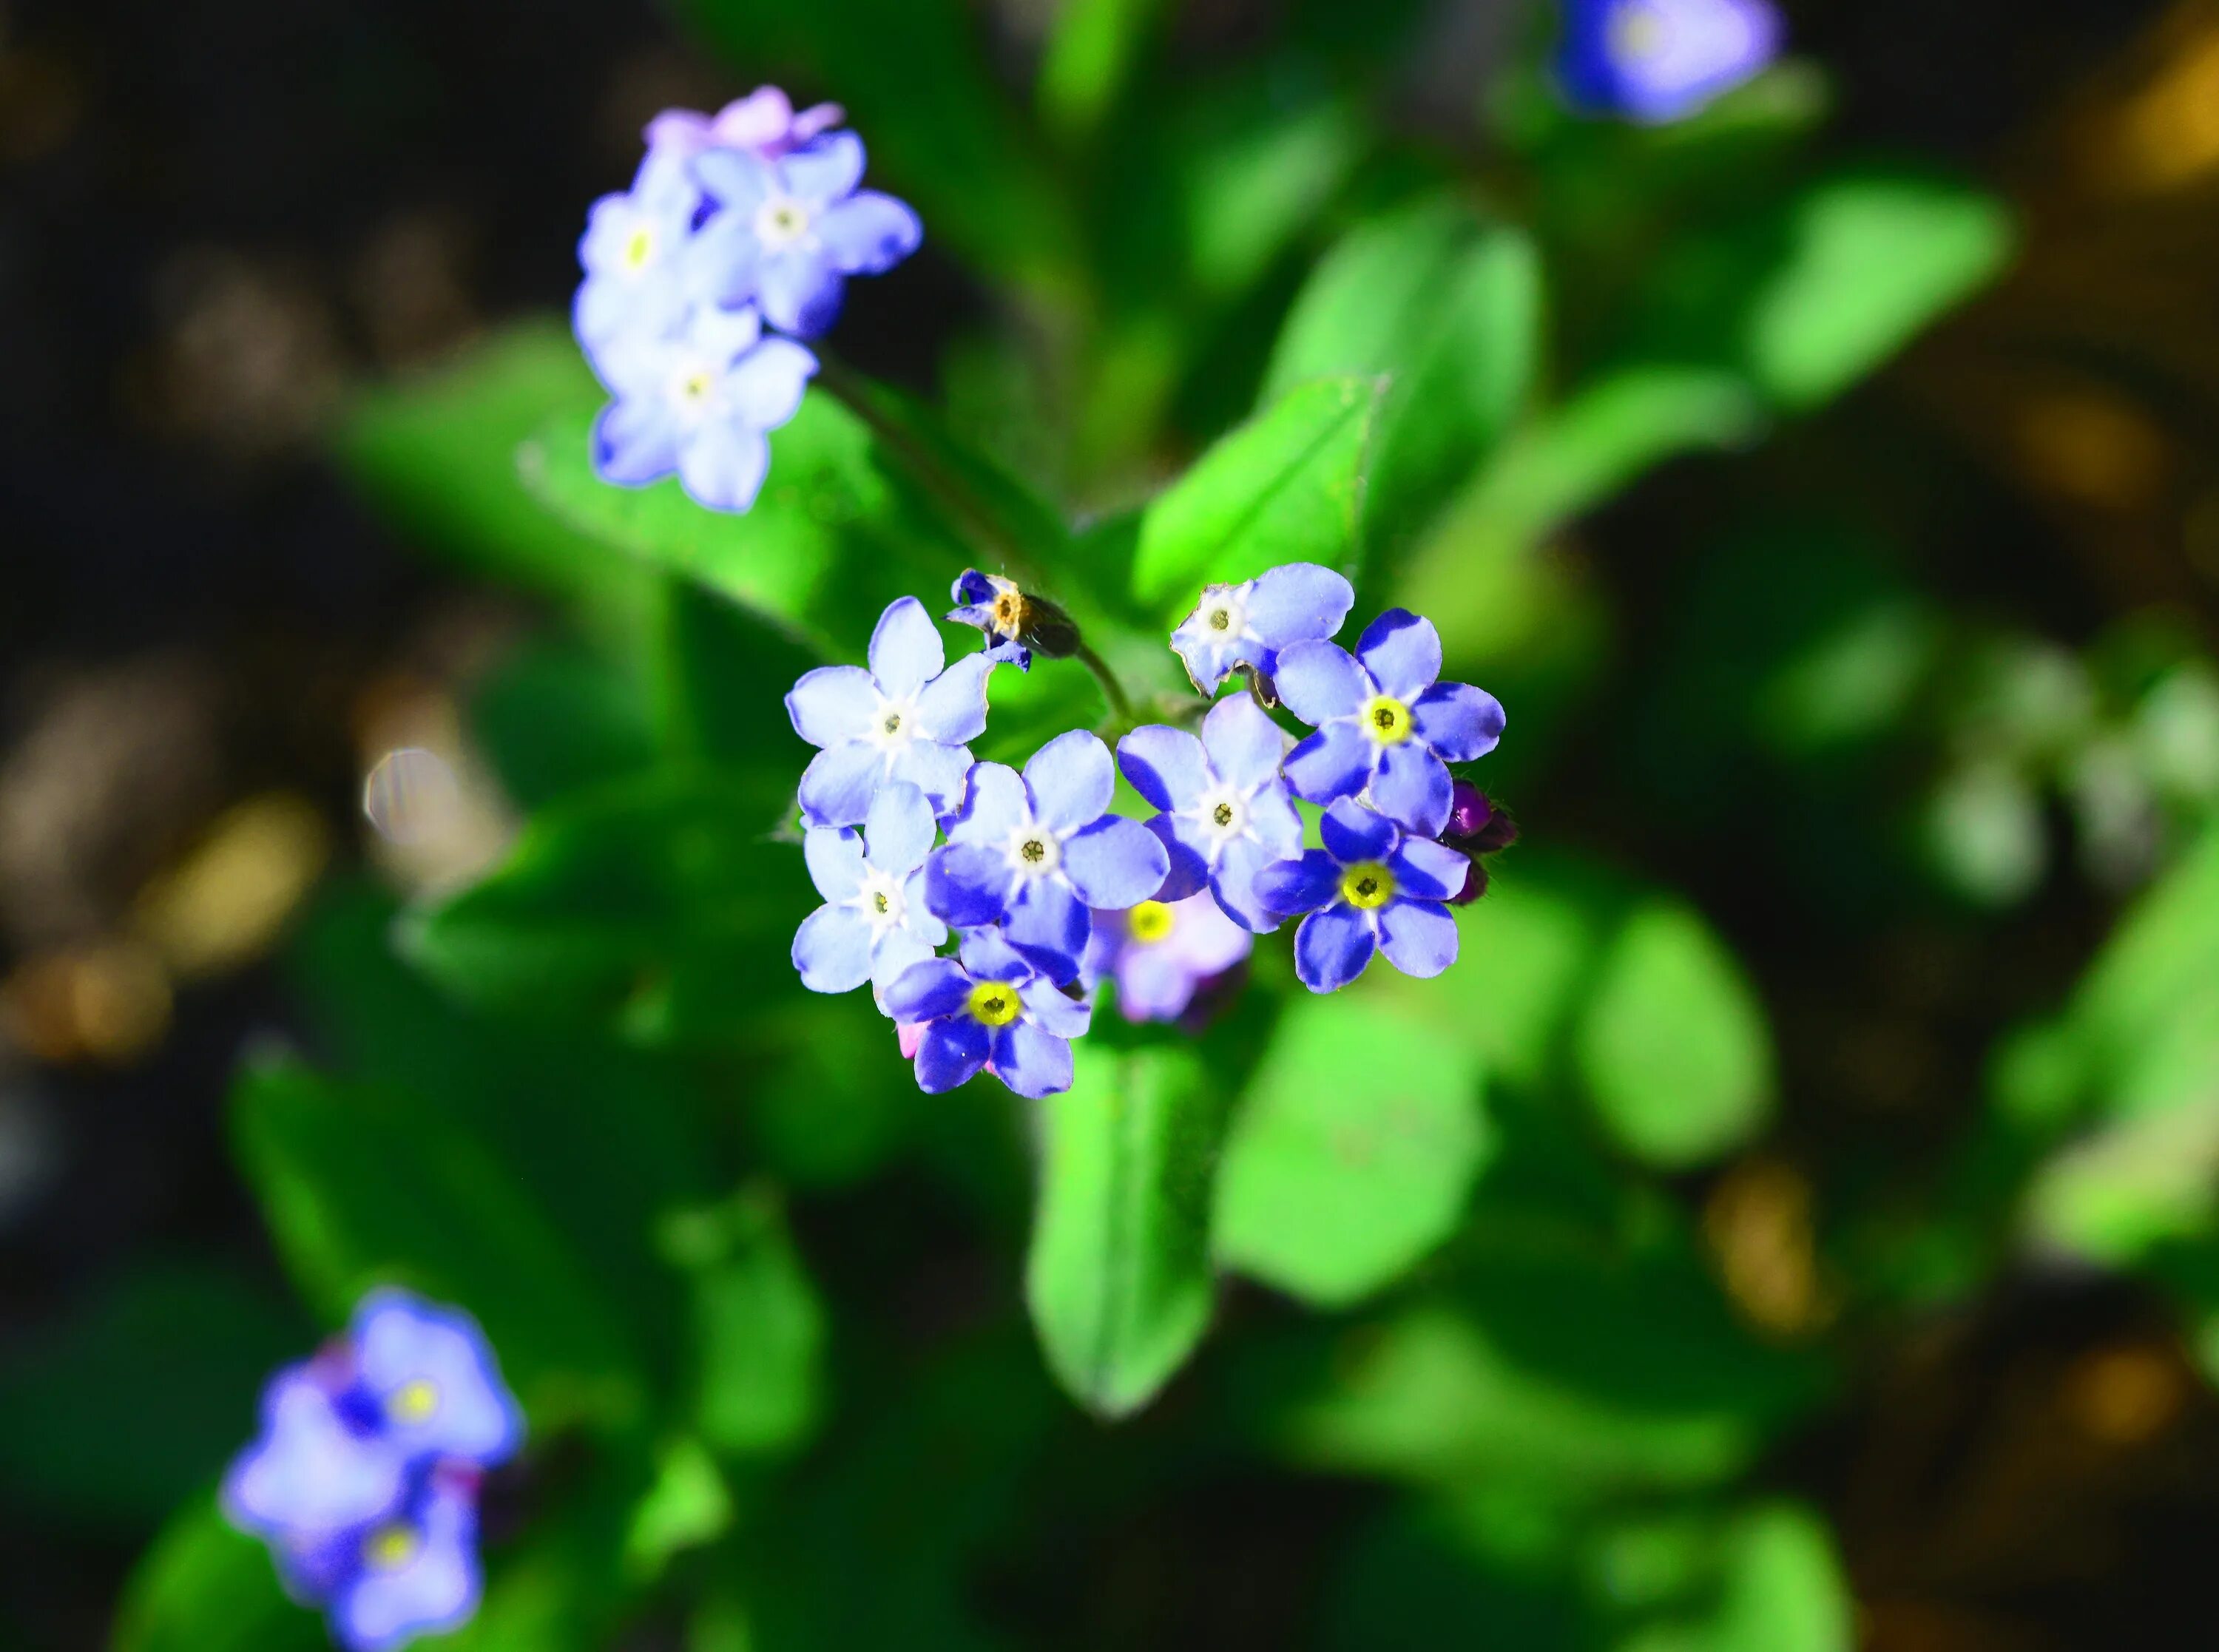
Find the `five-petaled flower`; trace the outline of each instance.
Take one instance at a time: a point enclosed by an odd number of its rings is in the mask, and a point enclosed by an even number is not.
[[[1198,991],[1248,958],[1254,946],[1250,932],[1232,922],[1206,892],[1174,901],[1148,900],[1122,912],[1097,911],[1083,978],[1091,983],[1107,978],[1116,983],[1115,1005],[1126,1020],[1137,1022],[1176,1021],[1188,1011]]]
[[[650,150],[629,191],[603,196],[592,206],[578,253],[586,275],[574,301],[572,322],[580,341],[598,368],[600,349],[627,333],[656,339],[680,326],[687,311],[687,255],[702,196],[691,172],[692,155],[681,146],[651,141]]]
[[[948,844],[935,852],[927,863],[927,897],[935,914],[959,928],[1001,924],[1010,946],[1059,984],[1075,980],[1091,932],[1090,908],[1126,908],[1157,896],[1169,871],[1168,855],[1158,838],[1137,823],[1110,813],[1116,777],[1110,752],[1097,736],[1074,730],[1043,745],[1020,773],[998,763],[979,763],[970,773],[967,796],[948,828]]]
[[[1258,899],[1252,885],[1262,867],[1300,854],[1302,827],[1280,774],[1290,741],[1252,698],[1242,696],[1217,702],[1203,720],[1201,737],[1160,724],[1137,728],[1119,742],[1118,761],[1127,779],[1160,813],[1148,823],[1169,853],[1170,871],[1159,899],[1178,901],[1207,886],[1228,915],[1250,931],[1270,932],[1278,926],[1278,916]]]
[[[983,1070],[991,1072],[1017,1095],[1037,1099],[1070,1089],[1074,1070],[1069,1040],[1087,1032],[1091,1009],[1068,997],[994,930],[980,929],[965,937],[957,959],[936,958],[911,966],[886,993],[887,1009],[904,1026],[922,1024],[915,1059],[916,1079],[925,1093],[939,1094],[963,1084]]]
[[[1172,634],[1172,647],[1180,656],[1197,690],[1206,696],[1214,694],[1228,675],[1244,663],[1272,677],[1278,652],[1298,642],[1331,637],[1337,633],[1353,603],[1353,590],[1344,576],[1315,564],[1298,563],[1276,567],[1246,583],[1207,587],[1197,608]]]
[[[1392,822],[1348,798],[1329,806],[1320,824],[1325,848],[1267,867],[1256,881],[1259,896],[1283,916],[1306,915],[1295,939],[1296,974],[1313,992],[1333,992],[1364,972],[1375,951],[1382,951],[1397,969],[1413,977],[1436,977],[1455,961],[1458,944],[1458,926],[1444,905],[1465,883],[1467,858],[1436,842],[1407,835]]]
[[[1398,608],[1383,613],[1362,634],[1355,657],[1327,641],[1303,641],[1281,651],[1275,678],[1282,702],[1317,731],[1289,754],[1284,773],[1297,795],[1320,804],[1362,794],[1382,815],[1424,836],[1437,836],[1445,824],[1452,802],[1452,780],[1444,763],[1475,760],[1495,749],[1505,726],[1504,711],[1494,697],[1468,685],[1439,683],[1443,650],[1433,624]]]
[[[884,273],[914,252],[922,242],[923,228],[913,209],[889,195],[858,189],[867,164],[864,146],[852,132],[826,133],[779,158],[731,147],[708,150],[693,163],[693,175],[715,209],[699,233],[697,252],[703,295],[726,307],[756,302],[772,326],[800,338],[816,338],[838,318],[848,276]]]
[[[1574,105],[1598,113],[1619,115],[1645,123],[1669,122],[1694,114],[1712,100],[1754,77],[1773,61],[1781,49],[1783,29],[1779,14],[1769,0],[1569,0],[1557,67],[1557,78]]]
[[[993,663],[982,653],[947,666],[941,637],[920,601],[906,596],[888,606],[874,630],[867,651],[868,670],[847,665],[819,668],[805,674],[785,699],[793,727],[802,739],[822,748],[803,775],[799,800],[808,824],[827,828],[861,824],[881,782],[904,780],[922,790],[936,815],[943,816],[960,804],[972,758],[966,743],[985,731],[986,714],[985,680]]]
[[[870,981],[880,996],[906,969],[929,958],[947,939],[947,927],[925,906],[923,866],[938,834],[934,810],[918,788],[904,781],[883,784],[872,799],[861,837],[848,828],[812,828],[805,837],[805,857],[814,884],[827,901],[804,922],[793,941],[792,958],[805,985],[816,992],[844,993]]]

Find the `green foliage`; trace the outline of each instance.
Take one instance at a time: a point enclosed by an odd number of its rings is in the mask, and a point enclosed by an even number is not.
[[[799,1448],[818,1420],[826,1327],[824,1312],[774,1205],[757,1193],[714,1209],[674,1213],[663,1225],[662,1249],[691,1278],[698,1366],[693,1407],[702,1438],[717,1450],[742,1456],[782,1456]]]
[[[320,1652],[330,1643],[320,1624],[285,1597],[263,1543],[233,1529],[222,1518],[212,1496],[202,1494],[183,1506],[140,1562],[122,1596],[110,1644],[113,1652]]]

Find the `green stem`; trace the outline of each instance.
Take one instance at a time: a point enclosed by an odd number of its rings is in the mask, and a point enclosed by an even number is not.
[[[1088,668],[1102,688],[1116,719],[1128,730],[1135,725],[1134,713],[1128,699],[1119,680],[1097,652],[1082,641],[1077,647],[1074,656]]]

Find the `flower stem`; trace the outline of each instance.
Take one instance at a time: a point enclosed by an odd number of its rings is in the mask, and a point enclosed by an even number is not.
[[[1090,670],[1103,690],[1115,718],[1127,730],[1135,725],[1131,704],[1121,683],[1107,664],[1093,649],[1082,641],[1077,646],[1073,655]]]

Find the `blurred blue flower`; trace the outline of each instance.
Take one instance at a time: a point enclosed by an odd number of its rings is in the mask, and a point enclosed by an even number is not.
[[[442,1467],[414,1475],[406,1498],[374,1518],[341,1531],[295,1539],[279,1550],[278,1564],[287,1588],[298,1600],[324,1607],[334,1637],[349,1652],[389,1652],[420,1636],[456,1629],[475,1614],[482,1588],[476,1545],[476,1475]]]
[[[1494,697],[1467,685],[1438,683],[1443,649],[1433,624],[1399,608],[1384,612],[1362,634],[1355,657],[1328,642],[1300,642],[1281,652],[1274,680],[1284,704],[1317,730],[1290,753],[1284,773],[1297,795],[1320,804],[1361,794],[1379,811],[1421,836],[1437,836],[1446,824],[1452,801],[1452,780],[1444,763],[1472,761],[1495,749],[1505,726],[1504,711]]]
[[[1768,0],[1567,0],[1563,37],[1556,65],[1560,83],[1574,105],[1595,113],[1618,115],[1647,124],[1669,122],[1690,115],[1719,95],[1750,79],[1771,63],[1781,50],[1783,30],[1779,15]]]
[[[1172,1022],[1185,1014],[1199,989],[1248,958],[1254,944],[1249,932],[1230,920],[1206,892],[1174,901],[1147,900],[1123,911],[1097,911],[1083,977],[1090,983],[1108,978],[1116,983],[1116,1008],[1131,1022]]]
[[[867,653],[868,668],[825,666],[805,674],[785,699],[792,725],[802,739],[822,748],[803,775],[799,802],[811,827],[861,825],[880,783],[906,780],[922,791],[936,814],[945,816],[962,800],[965,777],[973,762],[966,743],[985,731],[986,715],[985,683],[994,661],[977,654],[947,668],[940,634],[918,599],[904,596],[887,607],[874,629]]]
[[[492,1351],[474,1320],[398,1290],[381,1290],[366,1298],[356,1311],[349,1336],[354,1360],[352,1390],[374,1407],[380,1437],[413,1463],[437,1457],[489,1468],[511,1457],[522,1440],[525,1419],[500,1378]]]
[[[1260,899],[1284,916],[1307,914],[1295,939],[1297,976],[1313,992],[1331,992],[1358,977],[1378,950],[1402,973],[1426,978],[1441,974],[1457,957],[1459,932],[1445,904],[1462,889],[1470,866],[1465,856],[1439,843],[1403,833],[1393,822],[1347,798],[1330,805],[1321,822],[1324,848],[1267,867],[1256,881]]]
[[[1073,730],[1043,745],[1020,773],[1000,764],[981,763],[970,771],[967,796],[947,829],[949,842],[927,860],[927,897],[935,913],[959,928],[1002,924],[1010,946],[1059,984],[1075,981],[1091,932],[1091,908],[1122,909],[1157,897],[1170,865],[1162,842],[1140,823],[1108,813],[1116,787],[1110,750],[1091,733]]]
[[[1315,564],[1296,563],[1276,568],[1246,583],[1206,587],[1197,609],[1172,633],[1172,648],[1179,655],[1197,692],[1210,696],[1238,665],[1246,664],[1273,676],[1277,652],[1299,641],[1328,638],[1337,633],[1353,603],[1353,592],[1346,578]]]
[[[668,152],[688,163],[712,148],[726,147],[747,150],[769,160],[779,158],[840,125],[845,112],[837,104],[824,103],[797,113],[783,90],[768,85],[724,106],[714,117],[684,109],[667,110],[650,123],[646,134],[650,149]]]
[[[947,928],[925,906],[922,867],[938,835],[934,810],[920,789],[904,781],[882,784],[872,799],[861,836],[845,828],[813,828],[805,837],[805,856],[814,884],[827,903],[805,920],[793,941],[792,957],[805,986],[820,992],[843,993],[870,981],[880,995],[907,968],[929,958],[947,940]]]
[[[688,495],[711,509],[743,512],[753,505],[768,472],[771,455],[767,433],[792,419],[818,363],[806,348],[788,339],[762,338],[759,318],[752,309],[731,312],[694,306],[677,329],[660,335],[643,330],[621,332],[594,353],[594,365],[617,399],[599,415],[593,434],[593,463],[603,481],[640,487],[676,473]]]
[[[923,241],[922,222],[908,205],[884,193],[859,189],[866,163],[864,146],[852,132],[825,134],[778,159],[727,147],[706,151],[693,163],[693,176],[715,208],[698,235],[702,267],[716,275],[705,295],[726,307],[755,302],[773,326],[805,339],[823,333],[838,318],[848,276],[885,273],[914,252]]]
[[[1091,1022],[1091,1009],[1066,997],[995,931],[983,929],[965,937],[958,959],[936,958],[911,967],[886,991],[886,1005],[899,1024],[920,1026],[914,1068],[921,1090],[934,1094],[946,1092],[986,1070],[1019,1095],[1037,1099],[1070,1089],[1074,1067],[1068,1040],[1085,1034]]]
[[[1219,701],[1204,719],[1200,737],[1164,725],[1146,725],[1120,741],[1117,761],[1127,779],[1160,813],[1147,823],[1169,852],[1170,870],[1158,899],[1176,902],[1207,887],[1228,915],[1247,929],[1267,933],[1277,928],[1278,916],[1258,901],[1252,884],[1262,867],[1300,854],[1302,828],[1280,774],[1290,740],[1250,696]]]

